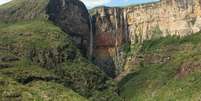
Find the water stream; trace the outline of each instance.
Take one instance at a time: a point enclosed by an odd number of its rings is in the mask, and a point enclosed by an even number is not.
[[[116,8],[114,8],[114,12],[115,20],[115,29],[117,33],[118,25],[117,16],[117,12]]]
[[[123,12],[124,17],[123,15],[124,19],[124,30],[125,32],[124,31],[125,35],[125,40],[127,43],[129,39],[128,36],[128,29],[127,18],[127,14],[126,10],[124,11]]]
[[[117,73],[116,74],[120,73],[119,72],[120,66],[121,68],[119,61],[120,63],[119,56],[119,52],[118,43],[119,39],[118,36],[119,38],[118,33],[118,23],[117,14],[117,10],[115,7],[114,9],[115,23],[115,54],[114,61],[115,67],[117,70],[116,69]]]
[[[93,27],[92,18],[89,14],[89,18],[90,28],[90,39],[89,52],[89,59],[91,60],[93,56],[93,36],[94,38],[93,33],[94,35],[93,31]]]

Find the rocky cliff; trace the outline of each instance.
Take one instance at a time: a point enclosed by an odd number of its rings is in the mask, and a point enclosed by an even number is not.
[[[87,53],[88,48],[89,50],[90,36],[89,29],[90,31],[89,22],[89,14],[85,6],[81,1],[75,0],[40,0],[42,1],[34,0],[13,0],[13,2],[10,2],[9,5],[2,5],[0,11],[0,16],[1,22],[8,22],[25,21],[36,20],[34,19],[43,20],[50,20],[52,21],[61,28],[64,32],[68,33],[72,37],[76,44],[82,51],[84,54],[88,54]]]
[[[95,45],[94,51],[95,61],[98,65],[104,68],[106,67],[110,69],[117,70],[115,69],[121,70],[125,59],[126,58],[122,59],[124,56],[121,46],[126,43],[134,44],[138,43],[142,43],[143,41],[148,39],[161,37],[171,35],[185,36],[193,33],[201,31],[201,2],[198,0],[161,0],[160,2],[156,2],[147,4],[137,5],[121,8],[99,7],[94,9],[92,13],[94,19],[95,27],[95,32],[96,36]]]
[[[88,50],[90,45],[90,23],[89,14],[85,6],[81,1],[77,0],[50,0],[49,4],[48,5],[47,14],[49,15],[49,19],[55,22],[56,24],[57,25],[62,28],[62,30],[70,34],[77,45],[82,51],[84,55],[88,54]]]
[[[86,8],[83,3],[78,0],[14,0],[6,4],[0,6],[0,76],[3,77],[4,76],[10,78],[21,86],[25,87],[25,86],[36,81],[53,82],[61,85],[67,88],[69,88],[82,95],[86,97],[92,96],[92,92],[103,90],[106,86],[105,83],[109,78],[97,67],[84,58],[80,51],[76,46],[80,46],[82,51],[86,50],[88,47],[90,35],[89,30],[89,21],[88,12]],[[10,93],[9,89],[1,89],[8,86],[4,86],[4,81],[7,82],[7,80],[1,80],[3,83],[0,84],[0,98],[8,99],[13,101],[24,100],[24,91],[20,90],[16,87],[11,85],[7,88],[14,88],[10,91],[17,91]],[[48,99],[52,97],[57,98],[50,95],[45,95],[41,97],[41,100]],[[56,92],[54,88],[52,92]],[[35,100],[38,98],[33,96]],[[41,95],[38,91],[37,94]],[[81,48],[84,47],[85,49]]]
[[[122,44],[126,42],[128,37],[124,34],[126,30],[125,25],[125,18],[121,15],[123,15],[123,13],[122,9],[116,8],[104,8],[106,7],[97,9],[97,15],[93,16],[93,17],[95,20],[95,39],[94,45],[95,43],[94,52],[95,60],[94,60],[96,64],[100,66],[107,74],[113,77],[117,74],[119,68],[117,68],[122,66],[121,63],[119,63],[121,57],[120,55],[121,51],[119,48]]]
[[[165,100],[182,100],[196,101],[200,100],[201,82],[200,83],[201,71],[201,55],[200,51],[201,41],[201,32],[192,35],[188,35],[200,31],[201,25],[201,19],[200,0],[165,0],[158,2],[121,8],[100,7],[94,10],[92,16],[89,15],[85,6],[78,0],[14,0],[11,2],[0,6],[0,99],[4,101],[30,101],[34,100],[45,101],[54,100],[65,101],[87,101],[87,99],[94,101],[124,101]],[[85,58],[77,47],[86,55],[92,56],[91,60],[97,64],[102,69],[100,69]],[[126,67],[130,67],[134,70],[121,73]],[[131,46],[135,46],[136,50],[131,51]],[[113,80],[109,76],[114,77],[119,76]],[[158,37],[168,36],[162,39]],[[108,75],[101,71],[104,70]],[[169,36],[170,35],[179,35],[177,36]]]

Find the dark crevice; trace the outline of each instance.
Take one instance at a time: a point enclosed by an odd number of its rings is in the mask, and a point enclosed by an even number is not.
[[[25,85],[33,81],[47,81],[45,82],[52,81],[57,81],[57,79],[52,77],[48,77],[44,78],[40,77],[33,77],[32,76],[22,79],[17,79],[18,82],[24,85]]]
[[[1,64],[3,63],[0,64],[0,69],[5,69],[6,68],[13,67],[13,65],[5,63]]]

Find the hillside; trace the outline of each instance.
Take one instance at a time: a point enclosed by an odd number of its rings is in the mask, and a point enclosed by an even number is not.
[[[137,60],[139,61],[138,65],[133,66],[133,71],[129,74],[121,81],[119,85],[121,90],[120,91],[122,96],[128,101],[171,101],[199,101],[201,98],[201,78],[200,80],[201,74],[201,55],[200,51],[201,41],[201,32],[181,38],[176,36],[169,36],[162,38],[149,40],[144,42],[141,49],[137,55]]]
[[[146,40],[151,39],[155,37],[164,37],[170,35],[174,35],[182,37],[196,33],[201,30],[201,2],[198,0],[162,0],[159,2],[154,2],[150,3],[131,6],[121,8],[119,7],[103,7],[105,6],[95,8],[91,10],[91,16],[93,17],[94,31],[95,34],[94,39],[94,63],[103,69],[109,75],[113,74],[112,77],[119,75],[124,68],[126,54],[124,54],[123,48],[125,44],[131,44],[142,43]],[[105,45],[101,45],[102,42]],[[114,70],[116,72],[110,72]]]
[[[52,100],[63,101],[89,101],[71,90],[68,89],[61,85],[51,82],[37,81],[30,83],[27,85],[23,85],[17,82],[11,78],[1,75],[0,78],[0,83],[1,81],[0,88],[0,100],[3,101],[48,101]]]
[[[0,6],[0,101],[200,101],[201,99],[201,42],[201,3],[197,0],[162,0],[159,2],[140,5],[135,5],[127,7],[97,7],[91,11],[87,11],[85,5],[79,0],[13,0],[10,2]],[[92,13],[91,16],[88,12]]]
[[[59,97],[60,101],[73,99],[76,101],[83,101],[84,98],[79,95],[87,97],[92,96],[93,92],[102,90],[107,87],[106,82],[109,79],[99,68],[92,64],[82,55],[76,44],[73,40],[69,33],[67,31],[63,31],[62,28],[53,21],[48,18],[49,15],[46,10],[49,2],[49,0],[14,0],[5,5],[0,6],[0,49],[0,72],[2,79],[2,84],[0,84],[1,91],[0,96],[2,96],[2,99],[9,99],[13,101],[17,100],[21,100],[26,101],[27,94],[31,96],[32,99],[48,101],[53,99],[57,99],[58,95],[63,97]],[[78,5],[82,5],[77,1],[73,1],[76,2],[72,6]],[[44,96],[40,94],[44,92]],[[50,91],[55,93],[51,94]],[[81,30],[75,30],[79,32]],[[69,2],[68,0],[64,2]],[[60,1],[58,1],[59,6]],[[10,79],[5,79],[8,77]],[[34,89],[34,92],[31,90]],[[4,79],[3,77],[7,77]],[[39,85],[41,81],[41,85]]]

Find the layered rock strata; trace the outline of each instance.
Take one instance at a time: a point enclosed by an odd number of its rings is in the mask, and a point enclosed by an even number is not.
[[[194,33],[201,31],[201,0],[160,0],[162,1],[145,4],[121,8],[99,7],[93,10],[92,14],[94,18],[95,26],[95,35],[96,33],[95,42],[95,46],[94,50],[95,62],[100,66],[104,68],[106,67],[106,71],[121,70],[122,67],[118,67],[123,65],[125,59],[121,58],[124,57],[123,52],[121,49],[122,45],[128,42],[132,44],[141,43],[145,40],[152,38],[156,38],[171,35],[185,36]],[[107,73],[110,74],[110,72]]]

